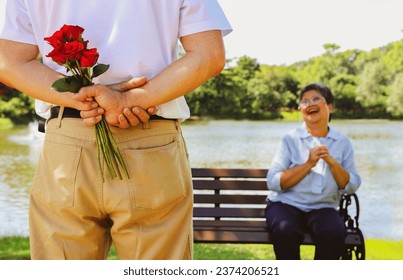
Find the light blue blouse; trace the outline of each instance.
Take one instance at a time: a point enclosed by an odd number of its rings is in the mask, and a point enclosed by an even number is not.
[[[337,208],[339,205],[340,196],[342,192],[349,194],[356,192],[361,183],[361,179],[356,169],[354,159],[354,152],[349,138],[345,135],[329,127],[329,131],[327,136],[323,138],[315,138],[308,132],[305,124],[291,131],[284,136],[267,174],[267,180],[269,191],[268,199],[274,202],[279,201],[296,207],[304,211],[323,208]],[[339,189],[328,165],[321,159],[317,164],[301,181],[291,188],[287,190],[282,190],[280,184],[280,173],[286,170],[302,164],[306,162],[309,156],[309,150],[320,143],[327,146],[332,157],[336,159],[341,165],[350,175],[350,179],[344,190]]]

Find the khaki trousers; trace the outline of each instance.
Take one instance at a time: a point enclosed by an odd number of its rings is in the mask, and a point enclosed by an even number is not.
[[[104,171],[105,183],[101,180],[98,167],[94,128],[85,127],[80,118],[51,119],[48,124],[43,149],[32,187],[30,202],[30,242],[32,259],[105,259],[113,241],[120,259],[192,259],[193,246],[192,213],[193,200],[191,174],[186,146],[182,136],[179,122],[170,120],[153,120],[137,127],[126,129],[111,128],[130,173],[130,178],[109,180],[106,168]]]

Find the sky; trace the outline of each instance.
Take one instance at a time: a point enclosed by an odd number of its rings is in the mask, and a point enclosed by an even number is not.
[[[218,0],[234,30],[231,34],[224,38],[228,58],[234,58],[246,55],[257,59],[259,63],[279,65],[284,64],[288,65],[296,62],[320,55],[324,52],[323,44],[334,43],[340,46],[340,51],[351,49],[369,50],[403,39],[403,0]]]
[[[224,38],[228,58],[237,58],[244,55],[254,58],[261,64],[286,65],[320,55],[324,52],[323,44],[334,43],[341,47],[340,51],[351,49],[358,49],[368,51],[374,48],[380,47],[403,38],[403,0],[218,0],[232,26],[234,31]],[[3,14],[5,0],[0,0],[0,27]]]

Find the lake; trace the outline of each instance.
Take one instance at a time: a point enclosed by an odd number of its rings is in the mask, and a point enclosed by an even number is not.
[[[362,185],[358,192],[360,203],[360,226],[366,238],[373,238],[403,240],[403,161],[403,122],[395,122],[383,120],[351,120],[347,121],[332,121],[332,126],[350,137],[355,150],[356,166],[362,178]],[[191,167],[268,168],[282,136],[290,130],[301,124],[297,122],[247,121],[208,121],[192,122],[188,121],[182,127],[190,154]],[[0,131],[0,236],[18,235],[23,236],[28,236],[28,214],[29,192],[42,145],[43,139],[41,134],[34,132],[33,126]]]

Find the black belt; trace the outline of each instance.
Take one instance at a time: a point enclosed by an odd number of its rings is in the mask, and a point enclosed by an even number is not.
[[[68,107],[65,107],[63,113],[63,118],[81,118],[80,113],[80,111],[76,109]],[[50,120],[58,117],[60,110],[60,106],[55,106],[57,107],[52,107],[50,110],[50,116],[48,120]],[[45,121],[41,120],[39,121],[38,122],[38,131],[44,133],[45,131]]]
[[[80,111],[76,109],[68,107],[65,107],[63,113],[63,118],[81,118],[80,113]],[[49,120],[51,119],[58,118],[60,110],[60,106],[55,106],[57,107],[52,107],[50,110],[50,116]]]
[[[62,118],[81,118],[80,113],[80,111],[76,109],[68,107],[65,107],[64,109]],[[60,110],[60,106],[55,106],[50,109],[50,113],[51,113],[49,120],[51,119],[58,118],[58,117]],[[178,119],[170,119],[166,118],[156,115],[150,115],[150,120],[172,120],[176,121]]]
[[[80,113],[80,111],[76,109],[68,107],[65,107],[63,113],[62,118],[81,118]],[[55,106],[50,109],[50,113],[51,113],[49,120],[51,119],[58,118],[60,110],[60,106]],[[171,120],[175,121],[178,119],[169,119],[156,115],[150,115],[150,120]],[[43,132],[45,131],[45,126],[43,121],[40,121],[38,125],[38,131]]]
[[[76,109],[68,107],[65,107],[63,113],[63,118],[81,118],[80,113],[80,111]],[[52,107],[50,110],[50,116],[48,120],[50,120],[58,117],[60,110],[60,106],[55,106],[57,107]],[[45,131],[45,121],[41,120],[39,121],[38,122],[38,131],[44,133]]]

